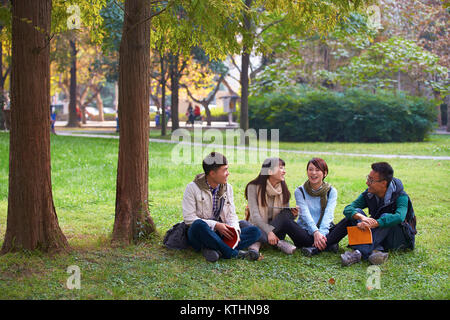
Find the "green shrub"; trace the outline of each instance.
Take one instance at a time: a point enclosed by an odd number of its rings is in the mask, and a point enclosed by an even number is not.
[[[403,93],[395,93],[384,91],[380,91],[375,94],[359,89],[350,89],[342,93],[328,90],[319,90],[309,91],[301,89],[280,93],[268,93],[258,96],[249,97],[249,118],[250,128],[280,129],[280,141],[326,141],[359,142],[422,141],[433,128],[436,117],[436,110],[434,102],[424,98],[409,96]]]

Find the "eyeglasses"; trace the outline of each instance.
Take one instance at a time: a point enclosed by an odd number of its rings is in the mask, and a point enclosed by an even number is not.
[[[379,180],[375,180],[368,175],[366,177],[367,181],[369,184],[373,184],[375,182],[380,182],[384,180],[385,179]]]

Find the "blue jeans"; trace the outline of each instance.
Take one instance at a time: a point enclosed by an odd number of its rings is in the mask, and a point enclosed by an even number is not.
[[[350,248],[359,250],[362,254],[362,258],[366,260],[375,249],[381,251],[389,249],[397,249],[395,248],[389,248],[385,247],[384,243],[387,238],[393,235],[399,233],[403,233],[400,229],[400,225],[396,225],[391,227],[385,227],[383,228],[379,227],[371,229],[373,244],[368,244],[354,245]],[[352,220],[350,225],[355,225],[361,221],[359,220]],[[359,209],[357,211],[362,214],[366,216],[363,210]],[[384,214],[380,215],[383,216]]]
[[[203,248],[219,251],[222,255],[222,257],[228,259],[237,256],[238,251],[246,248],[257,241],[260,236],[260,232],[258,228],[254,227],[241,228],[240,240],[241,239],[238,245],[235,249],[232,249],[222,241],[222,236],[211,229],[205,221],[198,219],[189,227],[188,234],[188,242],[195,250],[199,251]]]

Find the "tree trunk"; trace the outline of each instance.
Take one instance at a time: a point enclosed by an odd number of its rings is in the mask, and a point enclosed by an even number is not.
[[[250,58],[250,54],[245,52],[242,54],[241,77],[240,75],[241,89],[241,105],[240,128],[244,130],[244,131],[248,130],[249,126],[248,111],[248,92],[249,82],[248,73]]]
[[[118,90],[119,92],[118,86],[118,84],[117,80],[114,84],[114,108],[116,111],[117,113],[118,109]]]
[[[171,58],[170,70],[171,84],[171,111],[172,125],[171,132],[173,132],[179,128],[179,83],[178,60],[178,55],[172,55]]]
[[[437,115],[437,119],[436,119],[438,126],[438,128],[441,128],[442,126],[442,122],[441,107],[441,103],[440,103],[436,105]],[[433,93],[434,99],[439,100],[440,98],[440,93],[436,91],[433,90]]]
[[[97,108],[99,112],[98,118],[98,122],[99,121],[103,122],[104,120],[103,99],[102,101],[100,89],[99,91],[95,96]]]
[[[165,111],[166,105],[165,101],[166,97],[166,80],[165,75],[166,69],[165,71],[164,65],[165,59],[163,55],[160,55],[161,75],[161,112],[160,116],[161,132],[161,136],[165,136],[166,134],[166,115]]]
[[[4,115],[3,110],[6,103],[5,102],[4,91],[3,70],[3,57],[2,42],[0,39],[0,130],[4,130],[5,129],[4,120]],[[1,33],[3,29],[3,25],[0,25],[0,33]]]
[[[146,0],[125,0],[124,24],[119,54],[119,122],[120,130],[116,196],[116,203],[114,227],[112,237],[113,244],[128,244],[145,238],[156,229],[148,210],[148,174],[149,114],[150,52],[150,20],[146,20],[150,15],[150,2]]]
[[[77,60],[76,56],[77,52],[75,39],[69,41],[70,45],[71,51],[70,50],[71,58],[70,78],[69,103],[69,118],[68,122],[67,127],[79,127],[80,125],[77,114],[76,110],[77,102]]]
[[[64,251],[69,249],[68,243],[59,226],[52,196],[50,146],[50,72],[48,35],[50,31],[51,15],[51,0],[14,0],[12,4],[12,63],[11,86],[11,122],[10,145],[9,180],[7,227],[2,249],[2,253],[24,249],[31,250],[39,249],[47,252]],[[28,24],[25,19],[32,20]]]
[[[248,73],[249,69],[251,48],[244,44],[241,64],[241,72],[240,76],[241,90],[241,105],[240,128],[245,131],[249,129],[248,110],[248,97],[249,77]],[[249,15],[246,13],[244,13],[243,22],[244,28],[247,33],[247,37],[251,37],[250,33],[251,29],[251,21]],[[252,4],[252,0],[245,0],[245,4],[249,9]]]
[[[209,108],[210,101],[202,101],[201,103],[205,110],[207,125],[208,127],[211,126],[212,119],[211,116],[211,112]]]

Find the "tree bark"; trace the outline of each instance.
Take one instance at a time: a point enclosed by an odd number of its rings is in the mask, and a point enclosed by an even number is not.
[[[248,95],[249,81],[248,72],[250,60],[250,54],[245,52],[242,55],[242,60],[240,80],[241,84],[241,105],[240,128],[244,130],[244,131],[248,130],[249,126],[248,111]]]
[[[24,249],[31,250],[39,249],[46,252],[65,251],[69,249],[68,243],[59,226],[52,195],[50,147],[50,86],[49,37],[51,18],[51,0],[14,0],[12,4],[12,62],[11,85],[11,122],[10,145],[9,180],[7,227],[4,242],[2,248],[2,253]]]
[[[71,50],[70,49],[71,61],[70,75],[69,104],[69,118],[68,122],[67,127],[79,127],[80,125],[77,114],[76,110],[77,102],[77,60],[76,56],[77,52],[75,40],[70,40],[69,42]]]
[[[436,119],[438,126],[438,128],[441,128],[442,126],[442,120],[441,109],[441,105],[440,103],[436,105],[437,115],[437,119]],[[436,91],[433,90],[433,93],[434,99],[439,100],[440,98],[440,93]]]
[[[3,71],[3,43],[0,39],[0,130],[2,130],[6,129],[5,124],[6,118],[6,114],[4,111],[5,108],[7,103],[6,96],[5,98],[4,86],[6,79],[10,72],[11,68],[9,65],[4,74]],[[4,7],[6,6],[8,1],[6,0],[0,0],[0,5]],[[2,33],[4,27],[5,26],[0,24],[0,33]]]
[[[172,125],[171,132],[173,132],[179,128],[179,80],[180,76],[178,70],[178,62],[179,58],[177,53],[177,55],[171,55],[170,71],[171,85],[171,111]]]
[[[129,244],[145,238],[155,230],[154,222],[150,216],[148,208],[148,176],[149,114],[150,52],[150,20],[146,20],[150,15],[150,2],[146,0],[125,0],[125,6],[123,31],[119,53],[119,121],[120,131],[118,165],[116,191],[116,201],[115,218],[112,238],[113,244]]]
[[[3,71],[3,58],[2,41],[0,41],[0,130],[4,130],[5,129],[4,120],[5,117],[3,111],[5,104],[4,90]],[[1,33],[3,29],[3,25],[0,25],[0,33]],[[0,4],[4,4],[2,3],[0,2]]]
[[[249,74],[250,56],[251,48],[244,44],[241,60],[241,71],[240,75],[241,91],[241,100],[240,123],[240,128],[245,131],[249,129],[248,110],[248,102]],[[246,13],[244,13],[243,20],[243,24],[245,32],[248,32],[248,37],[251,30],[251,21],[249,15]],[[252,4],[252,0],[245,0],[245,4],[249,9]]]
[[[104,112],[103,107],[104,107],[102,98],[101,97],[101,87],[95,95],[95,98],[98,111],[99,111],[98,120],[99,121],[103,122],[104,120]]]
[[[165,101],[166,97],[166,81],[165,72],[166,74],[165,65],[165,56],[162,54],[160,54],[161,77],[161,93],[162,91],[161,98],[161,112],[160,116],[161,132],[161,136],[165,136],[166,134],[166,127],[167,129],[166,122],[166,115],[165,111],[166,105]]]

